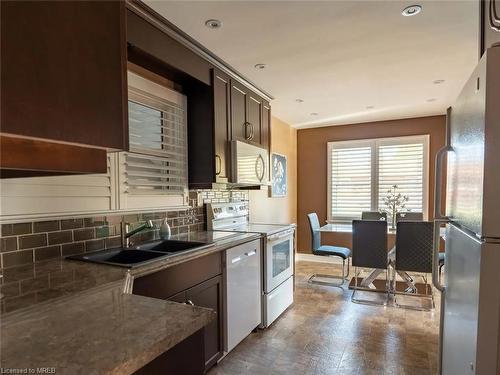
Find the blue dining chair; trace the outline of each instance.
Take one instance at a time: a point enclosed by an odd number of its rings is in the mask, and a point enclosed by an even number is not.
[[[311,283],[341,287],[346,279],[348,278],[349,272],[349,265],[350,261],[349,259],[351,252],[349,248],[321,244],[320,224],[316,213],[311,213],[307,215],[309,221],[311,233],[311,246],[313,255],[332,257],[340,257],[342,260],[342,276],[322,274],[314,274],[309,278],[308,282]],[[330,282],[317,280],[317,278],[339,280],[336,282]],[[347,274],[345,271],[345,263],[347,259]]]

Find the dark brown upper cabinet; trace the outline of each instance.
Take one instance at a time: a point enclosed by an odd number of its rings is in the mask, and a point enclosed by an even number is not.
[[[126,63],[125,6],[123,1],[1,1],[1,133],[101,147],[110,150],[128,150]]]
[[[226,87],[227,78],[222,73],[213,71],[212,76],[212,85],[207,86],[199,82],[194,82],[184,87],[188,100],[187,106],[188,114],[188,156],[189,188],[211,188],[213,183],[222,182],[228,182],[228,178],[230,158],[228,136],[229,101],[228,86]]]
[[[214,67],[212,71],[211,84],[211,91],[207,92],[203,84],[186,85],[186,93],[188,97],[188,128],[189,150],[189,184],[191,188],[201,188],[210,187],[214,183],[232,183],[231,165],[233,161],[231,155],[231,140],[237,140],[247,142],[269,149],[270,129],[270,107],[269,103],[244,86],[233,80],[227,75]]]
[[[258,145],[268,149],[269,147],[269,123],[268,119],[263,117],[268,117],[270,108],[268,103],[252,91],[232,79],[231,84],[231,140],[238,140]]]
[[[231,139],[234,140],[250,141],[251,137],[251,128],[249,122],[247,121],[249,97],[249,90],[243,86],[236,82],[232,81],[231,84],[231,90],[230,94],[231,98]]]
[[[480,17],[481,22],[480,35],[480,56],[489,48],[496,43],[500,43],[500,0],[481,0],[480,3],[481,10]]]
[[[168,35],[160,29],[149,22],[131,10],[127,10],[127,38],[130,48],[139,50],[141,54],[145,55],[156,60],[162,71],[161,74],[167,78],[179,84],[184,85],[188,84],[192,80],[196,80],[210,86],[211,79],[210,72],[211,64],[181,43]],[[161,17],[143,3],[138,1],[133,5],[143,9],[154,18]],[[160,22],[166,22],[162,18]],[[134,61],[140,65],[140,62]]]
[[[128,150],[126,62],[125,3],[120,1],[1,1],[1,132],[2,142],[11,145],[22,144],[24,157],[18,152],[6,162],[5,157],[0,164],[2,177],[18,177],[57,174],[88,173],[106,173],[106,150]],[[71,157],[61,159],[62,153]],[[15,141],[28,139],[32,141]]]
[[[251,134],[251,141],[256,143],[261,144],[261,132],[262,124],[263,106],[263,102],[261,98],[257,96],[252,93],[248,94],[248,123],[250,124]]]
[[[220,182],[229,181],[229,175],[231,158],[230,149],[230,134],[231,130],[230,121],[230,94],[231,86],[229,77],[214,68],[213,73],[214,116],[214,125],[215,163],[215,181]]]

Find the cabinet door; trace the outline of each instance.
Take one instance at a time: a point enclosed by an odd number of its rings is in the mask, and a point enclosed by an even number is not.
[[[214,102],[214,130],[215,162],[215,176],[216,182],[227,180],[230,167],[229,138],[230,128],[230,99],[231,87],[229,77],[222,73],[214,69],[213,76]]]
[[[486,0],[481,2],[482,23],[481,44],[481,55],[489,48],[496,43],[500,43],[500,0]]]
[[[126,68],[125,1],[1,1],[1,114],[2,132],[19,135],[91,145],[118,150],[128,150]]]
[[[271,110],[270,106],[268,102],[264,101],[263,103],[262,110],[262,114],[261,133],[260,131],[261,137],[261,144],[262,146],[270,151],[271,126]]]
[[[233,140],[248,141],[250,137],[250,128],[247,123],[248,101],[248,92],[246,88],[231,80],[231,139]]]
[[[248,115],[247,120],[249,124],[250,130],[250,141],[254,143],[261,144],[262,111],[263,102],[261,98],[251,93],[248,97]]]
[[[214,365],[221,356],[223,351],[223,346],[222,337],[223,339],[222,328],[223,323],[222,316],[222,276],[218,276],[206,281],[201,284],[186,291],[186,300],[188,304],[212,309],[217,312],[217,318],[205,327],[205,365],[207,369]]]

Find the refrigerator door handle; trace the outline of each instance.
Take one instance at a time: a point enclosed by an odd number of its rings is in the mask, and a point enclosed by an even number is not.
[[[451,146],[448,145],[443,147],[438,151],[436,155],[435,168],[435,172],[434,203],[434,218],[440,220],[448,220],[447,216],[441,212],[442,200],[443,164],[444,158],[448,152],[453,151]]]
[[[450,222],[449,220],[443,219],[435,219],[434,222],[433,250],[432,275],[432,282],[435,288],[439,290],[440,292],[444,292],[445,288],[440,282],[439,267],[439,252],[441,233],[440,235],[441,228],[441,224]]]
[[[435,199],[434,204],[434,225],[433,248],[433,256],[432,279],[433,285],[441,292],[443,292],[445,288],[440,282],[439,273],[439,257],[440,231],[441,225],[450,221],[441,211],[442,199],[442,182],[443,178],[442,174],[443,170],[443,161],[448,152],[452,150],[451,146],[447,145],[437,151],[435,165],[435,178],[434,195]],[[449,121],[450,107],[447,112],[447,122]]]
[[[435,164],[434,199],[434,227],[433,250],[433,256],[432,279],[433,284],[439,291],[443,292],[445,288],[440,282],[439,273],[439,257],[440,233],[441,225],[450,221],[448,217],[441,212],[442,200],[443,176],[443,167],[444,159],[448,152],[453,151],[453,149],[450,144],[451,107],[447,107],[446,124],[446,145],[439,150],[436,155]]]

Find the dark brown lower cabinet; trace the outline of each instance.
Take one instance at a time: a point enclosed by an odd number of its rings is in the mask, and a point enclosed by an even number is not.
[[[221,357],[223,348],[222,337],[222,279],[220,275],[205,282],[186,291],[186,295],[187,303],[191,303],[196,306],[200,306],[212,309],[217,311],[217,318],[204,328],[204,342],[205,346],[204,350],[205,354],[205,367],[207,370],[211,367],[216,364],[217,360]]]
[[[204,335],[203,328],[193,334],[134,373],[134,375],[175,375],[179,374],[186,375],[201,375],[204,371],[204,358],[203,354],[204,340]]]
[[[157,298],[213,309],[217,314],[216,319],[203,328],[203,345],[202,352],[205,371],[212,367],[223,354],[223,315],[222,260],[221,253],[216,253],[174,266],[155,273],[138,278],[134,282],[133,293],[140,295]],[[201,349],[193,347],[193,351]]]

